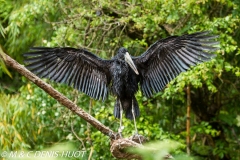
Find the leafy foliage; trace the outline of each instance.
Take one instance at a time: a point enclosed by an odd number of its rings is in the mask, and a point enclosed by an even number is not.
[[[179,76],[168,85],[165,90],[148,99],[139,92],[137,98],[140,105],[141,115],[137,120],[139,133],[147,137],[152,141],[160,141],[171,139],[179,142],[183,147],[178,148],[173,152],[174,157],[181,159],[181,154],[185,151],[186,123],[186,86],[191,86],[191,105],[192,109],[191,116],[191,153],[195,159],[240,159],[240,137],[239,118],[240,110],[239,105],[240,83],[239,79],[240,75],[240,46],[240,13],[238,0],[214,0],[182,1],[170,0],[166,1],[160,0],[150,1],[113,1],[103,0],[90,2],[75,0],[70,1],[62,0],[24,0],[20,1],[0,0],[0,43],[4,51],[21,63],[23,59],[22,54],[32,46],[60,46],[83,47],[103,58],[110,58],[120,46],[127,47],[132,55],[138,55],[142,53],[153,43],[157,40],[172,35],[178,35],[206,30],[211,30],[214,34],[218,34],[221,48],[217,53],[217,57],[211,61],[197,66]],[[109,139],[84,121],[63,107],[37,87],[13,71],[5,67],[2,60],[0,61],[0,150],[20,150],[25,149],[36,150],[51,146],[56,143],[63,142],[73,142],[79,150],[86,149],[88,156],[94,159],[112,159],[109,149]],[[95,101],[71,88],[61,84],[55,84],[50,82],[55,88],[74,101],[85,110],[88,111],[102,123],[114,130],[118,129],[118,120],[113,117],[114,97],[110,96],[106,102]],[[131,121],[124,119],[124,135],[134,135],[134,127]],[[10,73],[13,78],[9,78]]]

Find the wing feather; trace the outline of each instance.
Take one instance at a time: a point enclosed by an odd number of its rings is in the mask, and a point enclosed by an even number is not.
[[[53,75],[52,80],[58,82],[62,79],[65,73],[67,67],[68,68],[69,67],[69,63],[61,63],[61,65],[60,63],[57,71],[55,75]]]
[[[97,77],[95,75],[93,78],[94,83],[93,83],[92,96],[93,97],[96,99],[96,95],[97,83]]]
[[[158,74],[159,72],[159,68],[161,67],[156,67],[156,70],[154,70],[155,72],[155,74],[157,78],[156,77],[157,83],[158,83],[160,87],[159,87],[158,91],[162,90],[162,88],[164,88],[163,80],[160,74]],[[156,90],[156,92],[157,92],[157,91]]]
[[[171,71],[173,77],[175,77],[179,72],[180,74],[180,71],[178,67],[174,64],[174,60],[171,60],[169,56],[166,56],[166,63],[168,63],[171,68],[172,73]]]
[[[70,86],[72,86],[77,89],[96,99],[100,99],[104,100],[108,93],[108,86],[111,80],[109,68],[112,60],[104,60],[100,58],[88,51],[83,49],[67,48],[56,48],[38,47],[34,47],[32,51],[24,54],[25,58],[25,63],[27,64],[27,68],[37,75],[42,78],[48,78],[56,82],[65,83]]]
[[[93,92],[94,82],[94,78],[92,73],[90,76],[89,90],[89,94],[92,98],[93,96]],[[90,86],[90,84],[91,84],[91,85]]]
[[[140,73],[140,83],[142,91],[148,98],[155,92],[160,92],[169,82],[182,72],[188,70],[191,66],[195,66],[199,63],[211,60],[215,55],[210,53],[220,49],[214,46],[220,43],[215,39],[219,36],[211,35],[209,31],[199,32],[192,34],[180,36],[175,36],[169,37],[165,39],[160,40],[151,45],[141,56],[136,57],[132,57],[133,60],[137,68]]]
[[[152,80],[152,84],[151,84],[154,90],[154,92],[158,92],[156,91],[160,90],[160,88],[159,84],[158,79],[153,78]],[[156,71],[155,69],[152,73],[152,77],[157,76]]]
[[[195,57],[190,54],[188,54],[189,52],[187,54],[186,49],[182,48],[184,49],[180,49],[178,52],[191,62],[190,65],[195,65],[197,63],[202,62],[202,58],[199,56],[195,58],[193,58]]]
[[[78,67],[77,63],[76,65],[75,63],[74,68],[72,71],[70,75],[71,75],[69,78],[67,82],[69,83],[66,83],[70,86],[73,85],[73,87],[81,91],[82,91],[82,88],[80,87],[82,84],[83,83],[79,84],[79,77],[81,77],[85,74],[81,72],[85,72],[84,71],[85,66],[81,67]],[[78,76],[79,75],[81,76]]]

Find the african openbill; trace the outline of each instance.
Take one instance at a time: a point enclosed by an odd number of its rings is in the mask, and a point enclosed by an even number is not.
[[[117,97],[114,109],[114,115],[116,118],[120,118],[120,128],[119,132],[121,133],[122,123],[122,115],[124,110],[127,119],[134,119],[135,129],[136,129],[135,117],[140,115],[139,107],[136,99],[134,95],[138,90],[138,84],[140,83],[141,90],[146,97],[150,97],[154,93],[161,91],[168,83],[178,75],[198,63],[207,61],[216,55],[208,54],[218,49],[216,46],[219,42],[215,40],[218,36],[214,35],[207,31],[187,35],[179,36],[172,36],[165,39],[159,40],[153,44],[141,55],[137,57],[130,56],[127,49],[122,47],[118,50],[116,55],[110,60],[105,60],[98,57],[92,53],[84,49],[66,48],[58,48],[37,47],[31,48],[35,51],[24,54],[26,57],[27,68],[41,77],[45,77],[57,82],[65,83],[94,98],[105,100],[107,96],[110,92]]]

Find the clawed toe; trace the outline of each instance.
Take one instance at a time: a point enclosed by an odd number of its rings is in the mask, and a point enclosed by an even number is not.
[[[122,134],[118,132],[116,133],[117,132],[114,133],[110,132],[108,136],[111,138],[109,139],[116,140],[120,138],[122,138]]]
[[[134,135],[130,137],[131,140],[140,144],[141,144],[146,141],[146,138],[143,136],[137,133],[134,134]]]

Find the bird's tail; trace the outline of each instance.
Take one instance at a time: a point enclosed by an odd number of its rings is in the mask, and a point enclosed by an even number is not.
[[[123,110],[125,114],[125,117],[129,119],[133,120],[132,107],[132,103],[133,101],[133,106],[135,117],[135,118],[139,116],[140,114],[139,107],[137,101],[135,97],[131,98],[120,98],[118,96],[114,107],[114,115],[116,118],[120,118],[120,102],[121,102]]]

